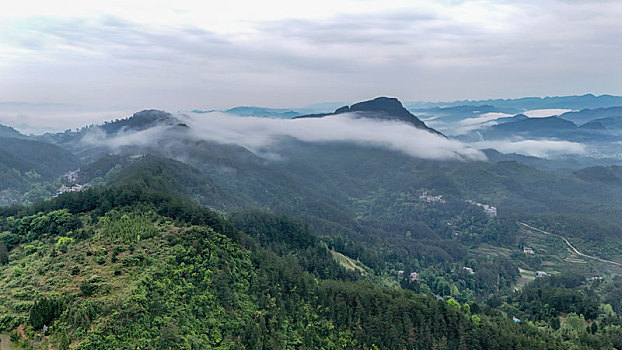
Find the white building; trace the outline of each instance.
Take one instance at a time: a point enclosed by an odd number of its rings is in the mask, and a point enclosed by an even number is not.
[[[446,200],[442,198],[444,197],[442,195],[432,196],[434,195],[429,195],[427,191],[423,191],[421,195],[418,197],[423,200],[424,200],[429,203],[446,203]]]
[[[418,273],[416,272],[411,272],[409,275],[410,280],[413,281],[418,281]]]

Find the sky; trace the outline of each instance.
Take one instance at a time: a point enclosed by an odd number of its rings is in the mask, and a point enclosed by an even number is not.
[[[198,109],[221,109],[243,105],[279,107],[296,107],[319,102],[354,102],[380,96],[393,96],[405,101],[440,101],[531,96],[552,96],[591,93],[622,95],[622,20],[622,1],[546,0],[488,1],[369,0],[261,1],[166,1],[162,0],[52,1],[3,1],[0,7],[0,114],[7,120],[44,129],[51,127],[75,127],[108,119],[123,118],[140,109],[155,108],[171,111]]]

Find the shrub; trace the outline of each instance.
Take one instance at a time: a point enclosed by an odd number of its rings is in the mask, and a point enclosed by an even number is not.
[[[23,251],[25,255],[29,255],[35,252],[36,252],[36,247],[33,245],[26,245],[23,247]]]
[[[64,253],[66,253],[69,245],[73,244],[74,240],[73,238],[69,237],[59,237],[55,246],[57,249]]]
[[[80,287],[81,293],[85,296],[91,296],[98,290],[100,286],[101,278],[97,276],[92,276],[92,277],[85,281],[81,283]]]

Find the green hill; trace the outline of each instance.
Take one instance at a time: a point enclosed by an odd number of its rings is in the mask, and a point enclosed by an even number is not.
[[[242,147],[200,140],[189,126],[166,128],[151,144],[130,144],[117,154],[76,141],[81,132],[64,135],[87,158],[77,174],[79,183],[90,182],[90,187],[26,206],[0,207],[0,338],[35,348],[104,348],[187,349],[222,348],[279,349],[283,348],[516,349],[618,348],[622,341],[622,282],[615,269],[569,252],[562,236],[587,255],[621,262],[622,187],[617,167],[548,172],[502,157],[486,162],[422,160],[382,148],[348,143],[307,143],[283,139],[272,151],[279,157],[267,158]],[[107,124],[113,134],[127,134],[153,126],[174,123],[167,113],[148,111],[131,118]],[[33,174],[13,149],[0,157],[26,190],[42,183],[28,180]],[[41,151],[33,166],[56,166],[54,155]],[[554,275],[532,282],[539,271]],[[519,221],[538,228],[529,233]]]
[[[60,185],[59,177],[70,170],[76,170],[79,166],[79,161],[73,154],[54,145],[48,143],[22,138],[0,137],[0,205],[4,205],[28,202],[40,199],[48,198],[54,194]]]
[[[52,200],[29,207],[5,208],[0,213],[1,241],[8,251],[0,268],[0,328],[6,331],[20,329],[13,342],[35,348],[65,348],[88,349],[137,348],[171,349],[246,348],[265,349],[288,348],[375,348],[503,349],[507,348],[544,349],[564,348],[560,340],[533,326],[517,324],[495,312],[469,308],[450,300],[439,300],[404,290],[382,287],[363,281],[334,262],[326,246],[323,255],[309,254],[309,248],[322,249],[315,239],[292,220],[259,213],[240,215],[233,221],[251,235],[239,231],[220,215],[173,195],[151,189],[150,184],[158,182],[157,175],[151,173],[130,186],[122,182],[105,189],[66,194]],[[321,272],[305,263],[307,258],[325,262]]]

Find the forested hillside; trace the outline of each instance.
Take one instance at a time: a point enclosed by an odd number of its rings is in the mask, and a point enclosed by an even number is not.
[[[161,111],[144,111],[126,119],[42,138],[59,146],[32,156],[46,178],[25,184],[24,192],[48,186],[47,199],[61,183],[74,188],[46,201],[19,199],[28,205],[0,206],[0,341],[36,348],[190,348],[311,348],[506,349],[621,348],[622,327],[621,244],[622,177],[617,167],[593,167],[577,170],[545,171],[526,164],[523,158],[495,153],[488,161],[421,159],[395,149],[350,142],[307,142],[285,138],[261,150],[199,138],[197,128]],[[30,148],[7,147],[6,164],[27,169],[28,161],[15,155]],[[56,156],[77,150],[77,155],[55,163]],[[48,145],[40,141],[26,140],[24,145]],[[529,159],[534,166],[546,159]],[[446,143],[448,139],[425,131]]]
[[[27,203],[48,198],[55,193],[60,184],[59,177],[68,171],[78,169],[80,162],[72,153],[52,144],[29,139],[15,131],[15,134],[9,133],[7,137],[0,137],[0,205],[6,205],[20,203]]]
[[[0,328],[15,331],[12,342],[39,348],[49,347],[89,349],[118,348],[372,348],[505,349],[509,347],[528,349],[564,349],[573,344],[580,347],[612,346],[620,341],[619,321],[613,310],[599,309],[596,299],[584,300],[588,309],[584,310],[578,300],[568,299],[583,282],[579,279],[567,285],[550,280],[558,288],[551,291],[550,311],[543,316],[530,304],[531,296],[542,284],[535,285],[514,302],[500,309],[473,301],[462,302],[379,285],[369,275],[346,269],[333,260],[328,246],[297,222],[284,216],[258,212],[233,214],[230,221],[221,215],[185,200],[188,196],[174,193],[179,184],[161,170],[164,165],[152,158],[120,173],[116,184],[105,188],[65,194],[52,200],[27,207],[3,208],[0,213],[2,265],[0,269],[2,312]],[[584,315],[573,324],[567,316],[564,326],[554,322],[551,329],[526,321],[554,317],[557,313],[578,312]],[[510,315],[526,316],[522,322],[513,322]],[[597,326],[581,326],[583,318]],[[169,190],[164,192],[154,188],[154,184]],[[553,299],[566,303],[556,307]],[[415,286],[404,282],[406,290]],[[511,304],[519,309],[508,312]]]
[[[28,207],[3,208],[1,215],[3,258],[0,283],[2,287],[2,314],[0,325],[4,330],[21,329],[12,340],[29,346],[90,349],[107,348],[353,348],[506,348],[511,343],[517,348],[563,348],[562,340],[528,324],[516,324],[492,309],[414,294],[408,291],[376,286],[357,273],[347,271],[333,260],[326,246],[291,219],[258,212],[236,215],[231,224],[220,215],[172,195],[150,189],[149,183],[167,180],[153,176],[141,178],[145,185],[126,186],[122,183],[106,189],[65,194],[56,199]]]

